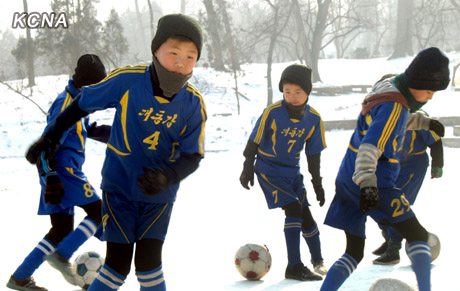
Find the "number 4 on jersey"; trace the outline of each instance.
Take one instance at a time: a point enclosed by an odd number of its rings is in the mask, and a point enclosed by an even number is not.
[[[156,131],[155,133],[147,137],[143,140],[143,142],[150,145],[148,149],[155,150],[157,150],[156,146],[158,145],[159,135],[160,135],[160,131]]]

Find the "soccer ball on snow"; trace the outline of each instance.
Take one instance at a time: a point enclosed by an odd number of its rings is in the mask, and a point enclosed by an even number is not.
[[[98,253],[93,251],[88,251],[90,252],[85,252],[81,254],[76,258],[74,262],[74,266],[76,271],[76,278],[78,286],[79,286],[85,290],[87,290],[97,275],[98,271],[100,270],[104,263],[104,259]]]
[[[244,277],[249,280],[258,280],[262,278],[270,269],[272,260],[269,251],[267,247],[256,244],[246,244],[238,249],[235,255],[235,264],[236,268],[240,274]]]
[[[440,253],[441,246],[440,241],[438,236],[434,234],[429,232],[428,235],[428,243],[430,247],[431,253],[431,261],[432,263],[435,259],[436,260]],[[407,253],[408,245],[407,240],[405,246]]]

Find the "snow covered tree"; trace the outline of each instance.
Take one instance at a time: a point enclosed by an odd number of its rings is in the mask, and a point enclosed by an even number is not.
[[[51,3],[51,11],[59,11],[65,13],[69,24],[68,28],[47,29],[45,28],[37,30],[36,44],[38,53],[44,56],[53,67],[56,74],[69,73],[73,71],[76,62],[81,55],[88,53],[101,53],[100,41],[102,25],[96,18],[97,12],[93,4],[99,0],[77,0],[73,1],[67,0],[53,0]]]
[[[103,31],[102,36],[103,55],[100,56],[107,60],[108,60],[112,68],[121,66],[122,62],[125,58],[125,55],[128,51],[128,45],[127,40],[124,35],[124,31],[120,21],[120,18],[117,12],[113,8],[110,12],[109,17],[104,26],[102,30]]]

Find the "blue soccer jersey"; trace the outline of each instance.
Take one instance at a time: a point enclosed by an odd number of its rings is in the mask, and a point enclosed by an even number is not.
[[[83,118],[71,127],[64,132],[60,140],[60,147],[56,154],[58,165],[62,167],[68,167],[80,169],[85,161],[85,147],[87,135],[86,125],[89,122]],[[72,79],[70,79],[66,88],[62,93],[60,93],[53,103],[48,112],[47,119],[47,126],[44,132],[46,132],[48,127],[57,116],[60,113],[67,107],[80,92],[75,87],[73,84]]]
[[[408,130],[406,132],[402,149],[400,156],[401,162],[401,171],[404,171],[404,169],[413,169],[421,167],[424,168],[428,167],[429,163],[428,155],[426,151],[427,147],[438,141],[440,138],[435,132],[426,130]]]
[[[299,168],[300,154],[305,147],[306,155],[314,155],[319,153],[326,147],[324,129],[323,123],[319,113],[312,107],[307,105],[303,116],[301,120],[290,119],[286,108],[285,101],[283,100],[272,104],[265,109],[262,115],[258,120],[249,138],[259,145],[255,170],[270,176],[275,176],[292,177],[299,174]]]
[[[379,160],[376,171],[377,178],[377,186],[380,188],[393,188],[400,169],[400,161],[399,152],[402,146],[402,139],[403,141],[405,127],[409,112],[404,106],[397,102],[383,102],[372,109],[367,115],[359,115],[356,128],[352,135],[347,151],[342,161],[337,178],[337,180],[344,183],[353,184],[352,177],[355,171],[355,163],[360,145],[364,143],[372,144],[383,153]],[[358,190],[357,195],[360,195]]]
[[[143,167],[162,168],[172,163],[182,154],[197,154],[204,155],[204,130],[206,118],[206,112],[203,99],[199,91],[189,83],[170,101],[154,95],[150,74],[150,68],[144,65],[123,67],[113,70],[104,80],[93,86],[82,88],[81,97],[78,104],[81,109],[89,113],[108,108],[116,108],[114,119],[109,140],[107,144],[106,156],[102,172],[103,177],[101,187],[105,191],[126,195],[127,200],[163,203],[169,203],[175,201],[178,184],[171,185],[166,189],[153,197],[147,197],[137,185],[138,178],[144,175]]]

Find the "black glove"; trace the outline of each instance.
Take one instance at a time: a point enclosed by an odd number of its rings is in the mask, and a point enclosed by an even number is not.
[[[243,170],[240,176],[240,182],[241,184],[244,188],[249,190],[249,182],[252,188],[253,185],[254,187],[254,160],[252,160],[246,159],[243,165],[244,165]]]
[[[360,203],[359,205],[361,212],[365,212],[377,209],[379,204],[379,198],[378,189],[375,187],[365,187],[360,189]]]
[[[61,203],[61,199],[64,195],[64,188],[59,177],[56,172],[51,172],[46,175],[46,184],[44,192],[44,199],[45,203],[56,205]]]
[[[138,180],[138,185],[141,189],[146,195],[151,197],[165,189],[168,185],[168,179],[164,171],[158,168],[153,168],[143,167],[143,172],[144,170],[145,175],[140,177]]]
[[[443,124],[437,120],[433,119],[431,119],[429,125],[429,129],[435,132],[438,136],[443,137],[444,137],[445,129]]]
[[[42,152],[46,153],[45,154],[44,158],[46,159],[50,157],[54,156],[58,146],[58,144],[54,144],[50,139],[45,136],[42,136],[42,137],[32,144],[28,149],[26,153],[26,159],[32,164],[36,164],[39,159]]]
[[[321,208],[324,205],[325,201],[325,195],[324,190],[322,186],[322,178],[318,178],[320,179],[312,179],[311,181],[313,185],[314,190],[316,195],[316,200],[319,201],[319,204]]]

